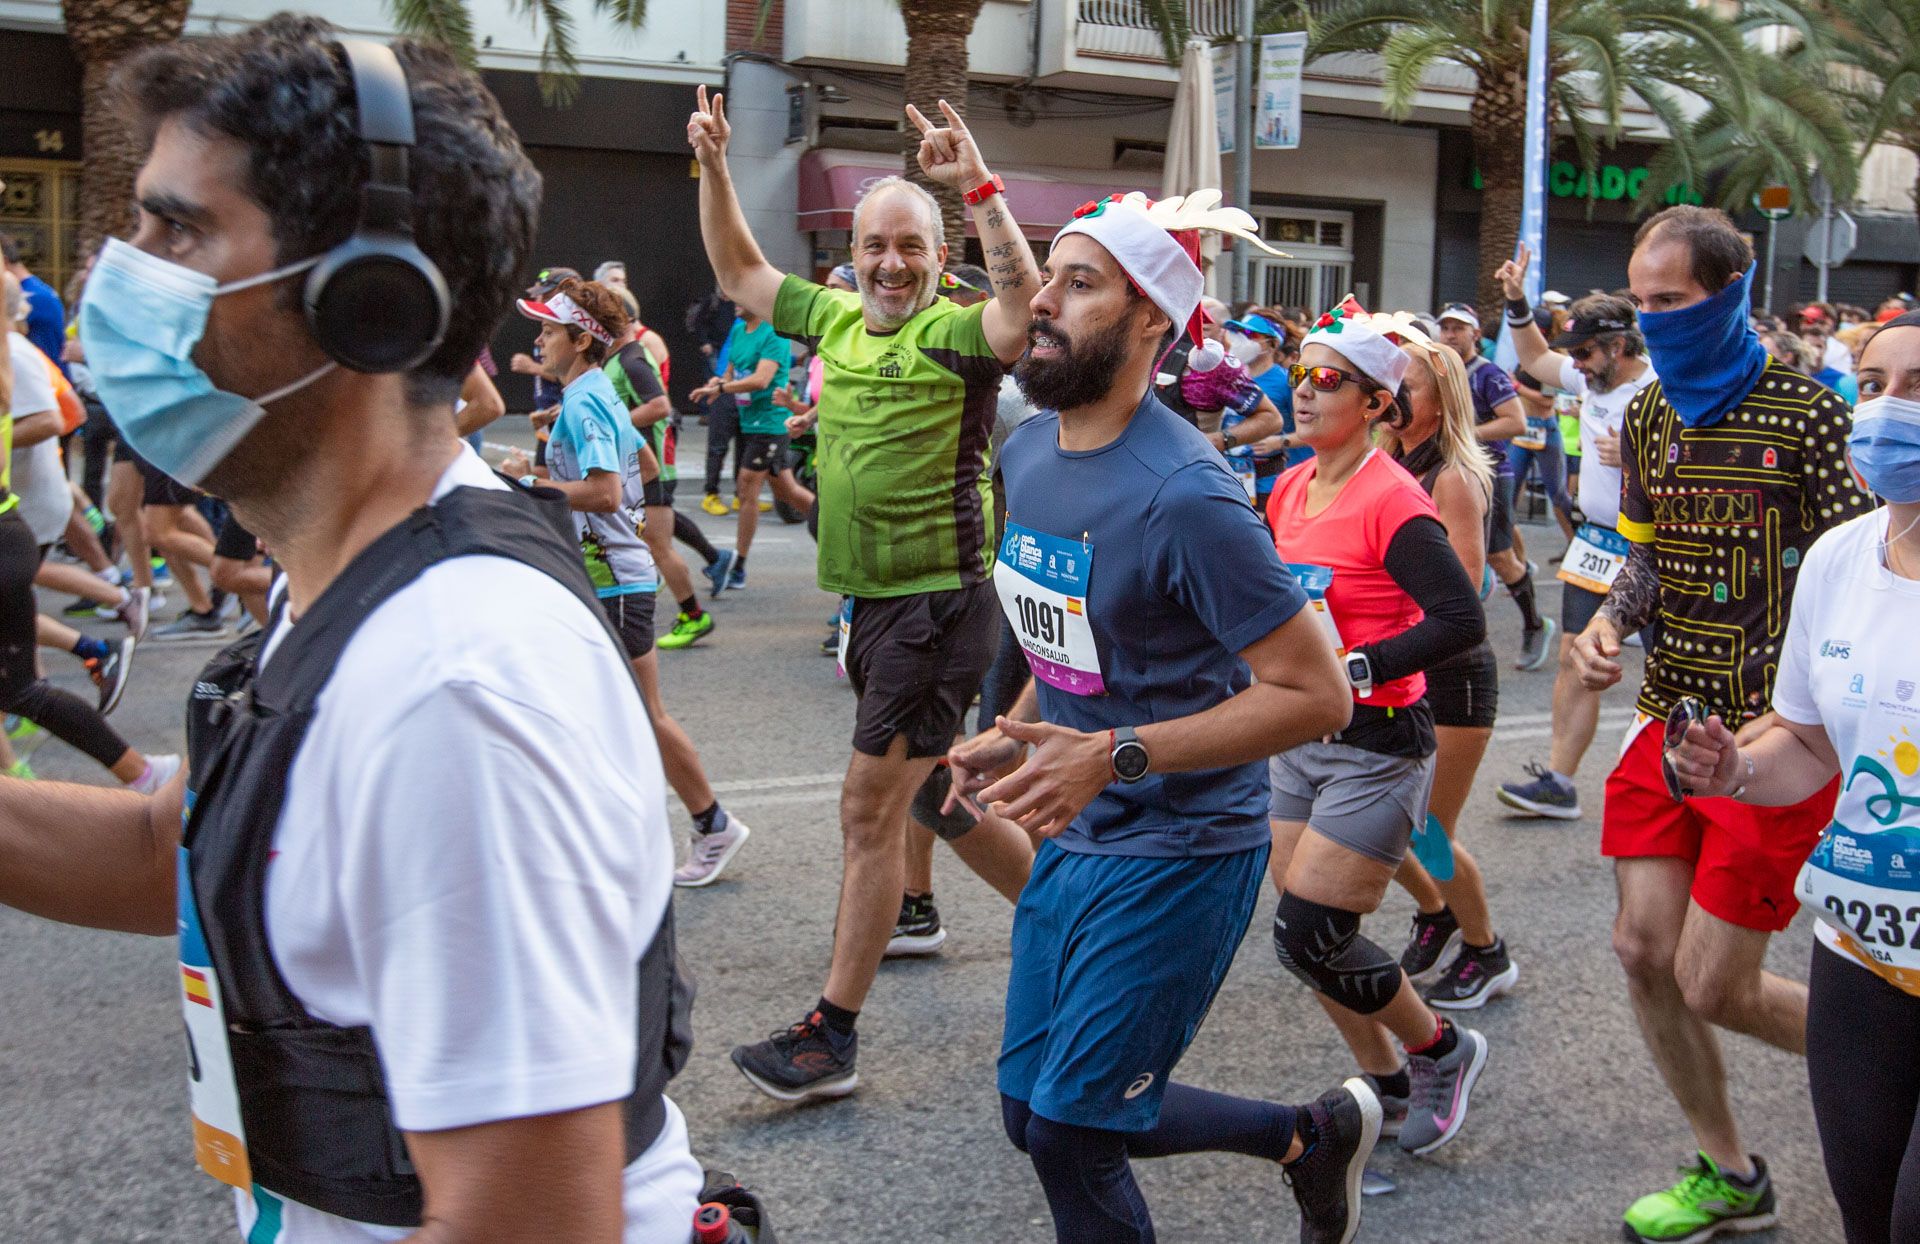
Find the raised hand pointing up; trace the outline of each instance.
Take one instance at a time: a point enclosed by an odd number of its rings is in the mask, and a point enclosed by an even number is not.
[[[709,100],[706,86],[702,85],[697,88],[697,105],[688,122],[688,139],[698,161],[704,168],[717,168],[724,165],[726,150],[730,137],[730,125],[725,116],[722,95],[717,93]]]
[[[989,179],[989,175],[978,148],[963,119],[946,100],[942,99],[937,103],[947,122],[946,127],[937,127],[913,104],[906,105],[906,116],[923,134],[918,154],[919,164],[930,179],[962,192],[971,191]]]

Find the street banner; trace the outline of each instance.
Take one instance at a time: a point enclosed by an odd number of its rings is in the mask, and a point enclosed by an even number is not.
[[[1259,106],[1255,123],[1255,149],[1297,149],[1300,143],[1302,119],[1301,96],[1306,32],[1287,32],[1262,36],[1260,43],[1256,77]]]
[[[1536,306],[1545,287],[1544,220],[1547,184],[1547,125],[1548,0],[1533,0],[1530,32],[1525,129],[1524,133],[1525,153],[1522,213],[1515,258],[1523,245],[1532,256],[1525,279],[1526,297]],[[1509,371],[1518,363],[1503,311],[1482,308],[1483,317],[1490,312],[1500,315],[1501,328],[1494,361]]]
[[[1237,93],[1235,87],[1234,44],[1229,43],[1215,49],[1213,68],[1213,90],[1219,153],[1226,154],[1234,151],[1237,119],[1235,111]]]

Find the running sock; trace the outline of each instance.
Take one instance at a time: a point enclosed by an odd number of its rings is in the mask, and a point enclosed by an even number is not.
[[[679,611],[691,620],[697,620],[705,613],[695,594],[678,601]]]
[[[747,558],[745,554],[736,553],[734,562],[732,568],[732,573],[740,573],[745,570],[747,562]]]
[[[1523,574],[1517,581],[1504,585],[1520,610],[1525,630],[1530,632],[1540,630],[1543,624],[1537,612],[1534,587],[1532,576],[1523,570]]]
[[[1572,790],[1575,784],[1573,778],[1556,770],[1547,770],[1548,777],[1564,790]]]
[[[1367,1078],[1371,1080],[1379,1095],[1401,1098],[1410,1097],[1411,1087],[1410,1072],[1403,1064],[1396,1072],[1386,1075],[1367,1073]]]
[[[104,659],[112,653],[112,647],[103,640],[82,634],[78,637],[70,650],[84,660]]]
[[[1307,1118],[1307,1111],[1271,1102],[1232,1096],[1170,1081],[1166,1086],[1157,1124],[1146,1132],[1127,1132],[1125,1148],[1130,1156],[1155,1157],[1210,1151],[1233,1152],[1278,1162],[1284,1159],[1298,1125]]]
[[[730,819],[724,808],[716,801],[704,811],[692,814],[696,829],[701,835],[707,835],[727,829]]]
[[[1433,1037],[1426,1043],[1418,1047],[1410,1045],[1406,1047],[1409,1054],[1436,1060],[1446,1057],[1454,1051],[1458,1044],[1458,1034],[1453,1024],[1444,1017],[1436,1017],[1437,1025]]]
[[[816,1008],[825,1026],[837,1034],[844,1037],[853,1033],[859,1012],[840,1007],[830,1002],[822,996],[817,1004]]]
[[[1302,1146],[1301,1154],[1293,1160],[1298,1161],[1311,1153],[1316,1146],[1319,1138],[1319,1129],[1312,1119],[1311,1112],[1305,1109],[1297,1111],[1297,1130]]]
[[[1500,947],[1501,941],[1497,936],[1489,943],[1482,945],[1477,945],[1466,940],[1463,934],[1462,943],[1462,948],[1468,952],[1483,956],[1491,954]]]

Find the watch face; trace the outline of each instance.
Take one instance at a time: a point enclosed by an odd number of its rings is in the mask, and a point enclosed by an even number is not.
[[[1347,673],[1350,681],[1357,684],[1371,681],[1371,675],[1370,664],[1364,657],[1355,655],[1347,657]]]
[[[1123,780],[1130,781],[1136,780],[1145,775],[1150,761],[1143,746],[1137,742],[1127,742],[1116,749],[1113,755],[1113,765],[1116,772]]]

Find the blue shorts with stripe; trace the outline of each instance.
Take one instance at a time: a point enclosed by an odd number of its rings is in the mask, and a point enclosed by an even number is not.
[[[998,1089],[1054,1122],[1118,1131],[1144,1131],[1155,1125],[1167,1079],[1202,1023],[1246,933],[1264,879],[1269,847],[1220,855],[1180,858],[1097,855],[1068,852],[1050,841],[1042,845],[1016,909],[1002,1051],[998,1063]]]

